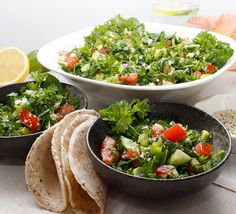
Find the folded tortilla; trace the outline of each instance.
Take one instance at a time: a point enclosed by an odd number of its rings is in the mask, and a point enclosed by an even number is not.
[[[84,114],[79,117],[75,118],[68,126],[63,133],[62,137],[61,138],[61,153],[62,165],[63,173],[66,185],[67,185],[69,196],[69,201],[72,208],[75,212],[76,213],[85,213],[87,200],[89,204],[91,200],[86,194],[82,195],[81,194],[83,191],[80,186],[77,182],[70,168],[70,166],[68,156],[69,143],[72,135],[74,131],[78,126],[91,118],[95,119],[97,118],[96,113],[95,111],[87,112],[87,114]]]
[[[73,112],[65,117],[62,121],[45,131],[43,133],[34,143],[26,159],[25,176],[28,187],[37,203],[42,207],[48,210],[55,212],[71,211],[71,207],[75,213],[82,214],[86,214],[90,213],[94,214],[99,213],[103,213],[107,192],[107,186],[96,173],[93,168],[92,164],[88,157],[86,143],[86,135],[89,127],[97,118],[97,113],[93,110],[82,110]],[[70,201],[70,206],[68,206]]]
[[[84,114],[94,112],[92,113],[96,114],[96,112],[92,110],[91,110],[81,109],[83,110],[78,110],[71,113],[65,116],[58,124],[54,132],[52,140],[51,150],[52,154],[56,167],[59,180],[61,188],[61,191],[63,199],[61,206],[64,209],[60,210],[63,211],[67,206],[69,201],[68,198],[68,189],[66,184],[65,181],[62,168],[61,149],[61,137],[64,131],[67,127],[75,118],[79,117]]]
[[[71,137],[69,146],[68,155],[71,170],[78,184],[78,188],[76,196],[74,203],[78,206],[75,207],[76,213],[84,213],[103,214],[104,210],[106,198],[108,188],[106,184],[95,171],[92,163],[89,157],[86,144],[86,138],[87,132],[89,128],[95,119],[92,118],[80,124],[74,131]],[[72,183],[72,187],[74,186]]]
[[[51,142],[53,135],[56,126],[54,126],[43,132],[43,134],[38,137],[32,146],[28,154],[25,165],[25,175],[26,183],[36,202],[42,207],[48,210],[55,212],[61,212],[64,208],[64,199],[61,193],[61,189],[57,173],[56,168],[51,152]]]

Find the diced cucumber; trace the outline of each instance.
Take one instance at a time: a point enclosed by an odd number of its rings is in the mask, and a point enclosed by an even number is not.
[[[140,173],[140,171],[141,167],[137,167],[133,169],[133,174],[135,175],[139,175]]]
[[[156,142],[153,142],[150,148],[150,153],[153,155],[158,155],[162,153],[162,143],[160,147],[160,143]]]
[[[188,155],[179,149],[175,149],[177,150],[172,154],[168,160],[168,164],[175,166],[179,166],[187,163],[190,161],[191,161],[192,158]]]
[[[200,163],[196,158],[192,158],[191,162],[190,163],[191,166],[194,167],[198,165],[200,165]]]
[[[176,169],[175,167],[174,169],[172,169],[169,175],[170,178],[178,178],[179,176],[179,174],[177,170]]]
[[[126,150],[131,149],[134,151],[140,152],[139,151],[139,147],[137,143],[130,139],[123,136],[121,136],[121,143]]]
[[[141,134],[138,139],[140,143],[140,145],[144,146],[148,146],[149,144],[148,137],[149,136],[145,134]]]
[[[204,130],[202,130],[201,135],[201,139],[202,141],[206,141],[209,137],[209,135],[210,135],[208,131]]]

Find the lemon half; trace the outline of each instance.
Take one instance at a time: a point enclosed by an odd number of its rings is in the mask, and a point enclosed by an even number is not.
[[[0,50],[0,86],[2,86],[14,83],[21,82],[25,80],[29,72],[29,61],[27,55],[21,50],[15,47],[9,47],[1,49]]]

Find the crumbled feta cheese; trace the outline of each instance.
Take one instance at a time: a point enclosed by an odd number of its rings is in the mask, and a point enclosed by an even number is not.
[[[20,106],[25,104],[29,101],[24,97],[21,99],[17,99],[15,100],[15,104],[16,106]]]
[[[193,58],[195,54],[193,53],[188,53],[186,56],[186,57],[191,58]]]
[[[89,70],[90,66],[90,64],[85,64],[82,68],[81,66],[81,71],[84,72],[88,70]]]
[[[26,90],[25,93],[26,94],[30,96],[34,94],[34,91],[32,90]]]

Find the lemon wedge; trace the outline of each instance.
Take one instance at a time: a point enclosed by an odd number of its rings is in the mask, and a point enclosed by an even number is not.
[[[1,49],[0,50],[0,86],[2,86],[14,83],[21,82],[26,79],[27,76],[29,72],[29,61],[27,56],[24,52],[19,49],[15,47],[9,47]]]

